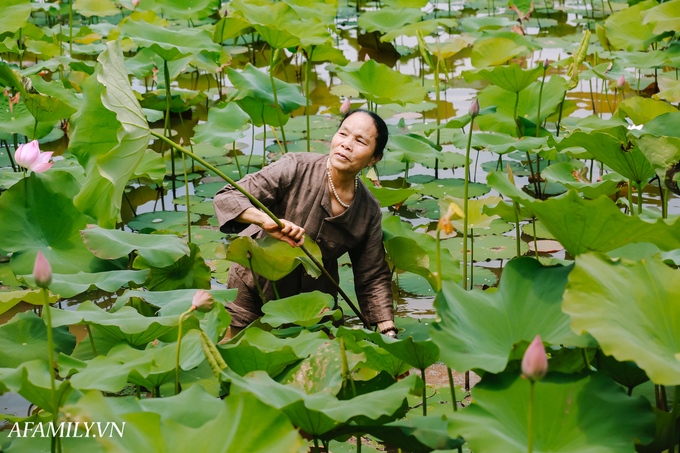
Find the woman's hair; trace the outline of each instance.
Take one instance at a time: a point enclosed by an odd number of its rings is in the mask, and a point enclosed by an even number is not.
[[[376,142],[373,156],[376,157],[382,158],[383,156],[384,149],[388,141],[389,132],[386,124],[380,116],[373,112],[362,109],[355,109],[346,114],[341,121],[339,127],[341,127],[343,123],[347,118],[356,113],[363,113],[369,115],[372,119],[377,132]]]

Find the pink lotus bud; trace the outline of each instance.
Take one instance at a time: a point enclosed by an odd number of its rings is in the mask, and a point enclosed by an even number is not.
[[[350,99],[349,98],[344,101],[339,110],[341,115],[346,115],[351,109]]]
[[[41,153],[39,147],[37,140],[19,146],[15,153],[15,159],[18,165],[32,171],[39,173],[44,172],[54,164],[49,162],[49,161],[54,152],[47,152]]]
[[[468,112],[471,118],[474,118],[479,115],[480,109],[479,103],[477,98],[476,97],[474,101],[471,105]]]
[[[51,267],[49,263],[42,253],[39,251],[35,261],[33,272],[33,276],[35,280],[37,286],[41,288],[47,288],[51,284],[52,280],[52,272]]]
[[[546,374],[548,369],[548,362],[545,349],[542,343],[539,335],[537,335],[527,349],[522,360],[521,366],[523,375],[522,376],[532,382],[540,381]]]
[[[364,61],[368,61],[372,58],[367,54],[366,54],[364,60]]]
[[[226,17],[228,16],[228,11],[225,7],[224,13],[223,11],[223,16]]]
[[[214,306],[214,300],[212,296],[207,290],[199,289],[193,296],[192,304],[192,308],[200,312],[208,312],[212,310]]]
[[[132,4],[134,8],[138,7],[140,3],[140,0],[132,0]]]
[[[620,91],[625,85],[625,78],[623,74],[622,74],[618,80],[617,83],[617,87]]]
[[[546,70],[549,68],[549,60],[546,58],[543,63],[543,67],[545,71]]]

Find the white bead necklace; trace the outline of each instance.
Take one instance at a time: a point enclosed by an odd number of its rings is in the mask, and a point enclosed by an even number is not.
[[[331,187],[333,193],[337,201],[345,208],[349,208],[351,206],[347,204],[346,204],[342,201],[338,195],[331,176],[330,167],[330,158],[328,158],[327,161],[327,171],[329,183]],[[355,180],[355,195],[357,190],[358,184],[358,174]]]

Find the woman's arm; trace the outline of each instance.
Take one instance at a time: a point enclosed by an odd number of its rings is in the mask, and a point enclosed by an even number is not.
[[[284,219],[280,219],[284,226],[284,228],[279,227],[267,214],[257,208],[251,207],[242,212],[239,216],[235,218],[235,221],[240,223],[255,224],[267,231],[270,235],[277,239],[288,243],[292,247],[304,245],[304,229]]]

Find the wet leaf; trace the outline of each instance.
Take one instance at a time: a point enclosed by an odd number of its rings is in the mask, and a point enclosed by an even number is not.
[[[194,129],[195,133],[194,140],[198,143],[208,143],[220,148],[232,143],[244,136],[243,132],[248,121],[249,117],[240,109],[236,103],[229,103],[222,108],[213,108],[209,110],[207,123],[198,125]]]
[[[210,269],[205,263],[204,259],[201,257],[199,248],[194,244],[189,244],[190,254],[184,255],[175,262],[167,266],[159,266],[153,265],[141,256],[138,256],[133,263],[133,267],[137,269],[148,269],[150,270],[148,279],[144,285],[151,291],[166,291],[191,288],[206,289],[210,289]]]
[[[244,70],[240,72],[230,68],[227,69],[227,74],[230,80],[239,91],[239,94],[236,99],[239,100],[246,97],[251,97],[270,107],[276,106],[270,78],[266,73],[249,64],[247,64]],[[275,78],[276,89],[278,104],[283,112],[287,114],[298,108],[306,103],[305,99],[300,93],[299,85],[287,83]]]
[[[36,406],[49,412],[54,412],[53,400],[51,390],[51,379],[49,369],[46,361],[38,360],[28,360],[21,364],[16,369],[8,368],[0,368],[0,384],[5,386],[9,390],[18,393]],[[56,381],[56,396],[59,407],[65,402],[73,390],[68,379],[63,381]]]
[[[601,181],[589,183],[581,181],[575,177],[573,173],[578,171],[579,167],[577,164],[578,160],[573,162],[562,162],[553,164],[541,172],[541,176],[547,179],[549,182],[560,183],[568,189],[574,189],[583,194],[586,199],[595,199],[602,195],[609,196],[617,192],[619,183],[626,179],[615,173],[609,173],[603,177]]]
[[[334,305],[334,300],[331,295],[317,291],[307,293],[303,293],[293,296],[276,300],[269,301],[262,306],[262,311],[266,314],[262,317],[261,321],[275,327],[290,323],[306,327],[310,327],[316,324],[325,316],[332,316],[337,320],[341,315],[340,310],[332,310]],[[322,313],[323,309],[328,309],[328,311]]]
[[[148,274],[147,270],[140,271],[126,270],[117,270],[113,271],[96,273],[89,273],[79,272],[75,274],[53,274],[50,286],[50,290],[61,298],[69,298],[82,293],[93,287],[94,287],[110,292],[114,292],[131,282],[140,285],[146,281]],[[33,276],[25,276],[24,279],[29,285],[35,287],[35,282]]]
[[[471,62],[474,67],[479,68],[502,65],[528,49],[524,46],[518,45],[512,40],[507,38],[492,38],[483,40],[474,44],[471,56]],[[471,82],[466,78],[467,83]]]
[[[382,33],[386,33],[400,29],[406,25],[418,23],[424,14],[421,10],[413,8],[405,8],[393,9],[389,7],[372,11],[367,11],[360,15],[358,22],[358,26],[370,33],[374,31],[378,31]]]
[[[9,32],[14,33],[25,25],[31,13],[32,6],[29,0],[5,0],[3,7],[3,12],[0,18],[0,33],[4,33]]]
[[[384,64],[378,63],[373,60],[369,60],[361,65],[360,69],[350,71],[338,69],[337,74],[342,81],[359,91],[365,98],[379,104],[397,103],[402,106],[408,103],[420,103],[425,95],[425,90],[419,85],[412,81],[410,77],[391,69]]]

